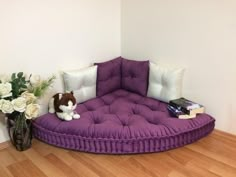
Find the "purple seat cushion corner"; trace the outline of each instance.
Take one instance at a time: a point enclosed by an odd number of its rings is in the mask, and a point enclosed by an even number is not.
[[[104,95],[121,88],[121,68],[122,58],[120,57],[118,57],[114,59],[106,62],[100,63],[96,63],[94,64],[98,66],[97,73],[97,84],[96,93],[99,97]]]
[[[65,148],[88,152],[98,153],[121,154],[137,153],[158,152],[176,148],[194,142],[210,133],[214,128],[214,119],[210,116],[206,114],[198,114],[196,118],[188,120],[181,120],[170,116],[167,110],[167,104],[148,97],[144,97],[140,95],[120,89],[100,97],[95,98],[77,105],[76,111],[80,114],[81,118],[70,121],[63,121],[56,117],[56,115],[48,113],[40,117],[33,121],[33,131],[34,137],[53,145]]]
[[[33,121],[33,133],[34,137],[53,145],[64,148],[95,153],[122,154],[145,153],[165,151],[186,145],[192,143],[209,134],[214,129],[215,123],[215,119],[207,114],[198,114],[195,119],[183,120],[172,117],[169,113],[167,107],[167,103],[151,98],[146,97],[147,93],[149,76],[149,61],[139,61],[129,60],[119,57],[107,62],[99,63],[95,63],[97,66],[97,97],[78,104],[75,111],[80,114],[80,118],[69,121],[64,121],[60,119],[54,114],[46,113]]]
[[[143,96],[146,96],[148,87],[149,73],[149,61],[139,61],[123,59],[122,62],[122,67],[121,72],[122,70],[122,75],[121,84],[123,89],[137,93]]]

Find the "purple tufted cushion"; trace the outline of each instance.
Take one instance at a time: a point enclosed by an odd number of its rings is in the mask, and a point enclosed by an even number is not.
[[[106,62],[100,63],[96,63],[94,64],[98,66],[97,73],[97,88],[96,90],[97,96],[102,96],[116,90],[121,88],[121,65],[122,59],[123,58],[119,57],[112,60]]]
[[[76,111],[80,114],[81,118],[70,121],[63,121],[56,117],[56,115],[48,113],[34,120],[33,126],[34,137],[42,140],[50,144],[66,148],[84,151],[100,153],[112,153],[116,154],[150,152],[156,152],[176,148],[193,142],[205,136],[213,130],[214,126],[214,119],[210,116],[206,114],[198,114],[196,118],[188,120],[183,120],[171,117],[170,116],[167,110],[167,104],[151,98],[146,97],[120,89],[101,97],[95,98],[78,105]]]
[[[143,96],[146,96],[147,92],[148,84],[149,64],[149,61],[138,61],[123,59],[122,62],[122,77],[121,81],[122,85],[122,88],[139,94]]]

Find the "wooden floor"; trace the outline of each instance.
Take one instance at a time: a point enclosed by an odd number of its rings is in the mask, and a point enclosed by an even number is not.
[[[134,155],[99,155],[72,151],[54,147],[41,142],[37,140],[33,140],[32,148],[23,152],[18,152],[11,146],[4,149],[0,150],[0,177],[7,177],[74,177],[127,177],[131,176],[136,177],[190,177],[216,177],[220,176],[225,177],[236,177],[236,136],[229,135],[215,130],[213,133],[197,142],[188,146],[165,152],[148,154]]]

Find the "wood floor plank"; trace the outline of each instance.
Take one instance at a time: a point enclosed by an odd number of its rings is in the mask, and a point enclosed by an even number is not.
[[[13,157],[8,151],[8,149],[5,149],[0,151],[0,158],[1,156],[0,160],[1,158],[0,162],[2,166],[7,166],[11,164],[16,162],[16,161]]]
[[[236,140],[236,136],[232,134],[225,132],[215,129],[211,134],[211,136],[215,136],[216,135],[220,136],[224,139],[226,139],[231,140],[235,142]]]
[[[171,171],[168,175],[168,177],[189,177],[187,176],[186,176],[183,174],[179,172],[174,170],[175,171]]]
[[[158,177],[159,176],[151,171],[153,170],[149,170],[150,168],[151,167],[146,167],[140,163],[138,159],[139,155],[128,155],[130,156],[124,155],[115,156],[107,155],[94,155],[87,157],[94,161],[98,164],[102,164],[103,168],[110,167],[106,169],[111,172],[117,176],[125,176],[144,177],[142,176],[150,177],[150,176],[154,177]]]
[[[14,177],[35,177],[33,176],[38,177],[47,177],[40,169],[29,160],[25,160],[14,164],[12,164],[7,167]]]
[[[33,147],[35,151],[39,154],[43,156],[45,156],[56,151],[57,149],[57,148],[51,145],[44,143],[40,141],[34,140],[33,143]],[[61,151],[64,150],[60,148]]]
[[[46,159],[42,156],[41,156],[32,148],[28,150],[24,152],[23,152],[27,157],[29,159],[35,164],[38,168],[46,173],[46,175],[50,176],[61,177],[66,177],[62,171],[58,168],[57,168]]]
[[[139,159],[134,156],[135,157],[132,157],[126,161],[127,167],[131,166],[134,172],[135,172],[134,176],[138,176],[137,173],[141,176],[159,177],[160,177],[160,174],[155,172],[153,169],[156,168],[156,167],[148,165],[144,165]],[[130,172],[130,168],[128,168],[127,173],[128,175]]]
[[[203,177],[200,174],[195,171],[191,171],[184,166],[176,160],[170,156],[169,157],[168,152],[164,152],[159,155],[159,157],[158,161],[160,161],[165,164],[170,168],[168,175],[174,170],[174,171],[178,172],[184,176],[193,177]],[[154,155],[155,157],[155,154]]]
[[[55,166],[60,169],[61,169],[65,176],[70,177],[80,177],[83,176],[78,174],[74,171],[75,170],[66,164],[60,159],[55,155],[53,154],[48,154],[46,157],[48,161],[52,163]]]
[[[225,176],[223,175],[228,174],[228,176],[235,176],[236,172],[236,168],[232,167],[227,165],[222,162],[216,161],[213,159],[209,157],[196,153],[196,158],[192,159],[187,165],[187,167],[189,167],[193,166],[197,167],[201,169],[204,169],[212,173],[213,174],[220,176]]]
[[[209,169],[211,172],[215,172],[213,173],[220,175],[218,176],[235,177],[236,175],[236,169],[230,168],[229,167],[225,165],[226,166],[219,166],[221,167],[214,165]]]
[[[218,153],[225,156],[229,156],[233,159],[236,160],[236,154],[234,153],[236,150],[236,139],[235,141],[235,145],[231,143],[223,143],[225,139],[224,140],[220,140],[221,142],[220,149],[218,146],[214,146],[220,141],[218,140],[214,137],[210,136],[212,137],[207,138],[209,139],[204,139],[198,143],[200,145],[204,148],[208,148],[209,150],[213,152]]]
[[[76,156],[76,159],[83,163],[85,165],[96,174],[98,174],[98,176],[107,177],[115,177],[115,174],[112,173],[105,168],[101,166],[103,165],[101,163],[97,163],[93,160],[92,160],[89,158],[83,158],[83,154],[79,154],[79,153],[72,151],[74,152],[68,152],[74,156]]]
[[[34,150],[38,153],[43,156],[46,156],[50,154],[54,154],[55,155],[61,160],[65,163],[70,166],[72,164],[76,161],[75,159],[71,157],[68,153],[68,150],[56,147],[46,144],[42,142],[37,141],[37,142],[34,143]]]
[[[225,156],[215,152],[213,152],[209,149],[211,148],[205,148],[200,145],[202,144],[192,144],[188,146],[188,148],[200,153],[206,156],[211,157],[211,158],[216,160],[217,161],[222,162],[228,165],[229,166],[231,166],[235,168],[236,167],[236,163],[235,163],[236,161],[231,158],[231,156]]]
[[[235,146],[236,141],[236,137],[235,135],[227,134],[215,131],[213,131],[209,136],[209,137],[218,139],[219,140],[224,142],[224,140],[227,144],[229,143],[231,144],[232,142]]]
[[[161,157],[161,153],[156,153],[151,154],[151,156],[143,156],[141,160],[140,158],[140,163],[141,163],[145,166],[146,166],[150,165],[153,172],[159,176],[166,177],[164,176],[168,176],[168,175],[172,170],[170,166],[168,165],[170,164],[163,163]]]
[[[78,152],[77,153],[77,155],[74,154],[73,154],[70,152],[68,152],[69,156],[70,154],[72,158],[76,159],[75,162],[70,165],[72,169],[73,168],[77,174],[79,174],[84,177],[99,177],[99,175],[95,173],[95,172],[91,170],[87,164],[85,164],[78,159],[77,160],[77,156],[78,155],[82,153]]]
[[[208,169],[199,167],[198,165],[190,163],[189,163],[187,164],[186,164],[185,168],[189,170],[187,171],[194,172],[196,174],[200,175],[198,176],[207,177],[219,177],[219,175],[218,175],[212,171],[211,171]]]
[[[194,157],[190,154],[185,152],[187,151],[183,148],[179,148],[177,149],[168,151],[168,152],[165,153],[169,154],[167,155],[179,162],[180,164],[185,165]]]
[[[14,176],[10,173],[8,169],[5,168],[7,167],[4,167],[0,166],[0,177],[12,177]]]
[[[228,174],[230,176],[235,176],[236,172],[236,168],[229,166],[223,162],[219,161],[216,160],[210,157],[196,151],[194,151],[190,149],[188,149],[189,146],[182,148],[183,150],[184,151],[191,156],[190,160],[187,164],[186,166],[191,169],[192,166],[202,169],[204,169],[212,173],[213,177],[214,175],[219,176],[223,176],[226,174]]]
[[[57,157],[67,165],[70,166],[75,163],[77,162],[75,158],[74,158],[70,155],[68,154],[70,153],[63,151],[61,151],[58,149],[54,152],[51,153],[57,156]]]
[[[36,176],[43,177],[145,177],[227,177],[236,177],[236,136],[215,131],[212,134],[192,144],[179,148],[171,150],[165,152],[133,155],[114,155],[94,154],[75,151],[59,148],[46,144],[35,139],[33,141],[32,148],[22,152],[17,151],[13,146],[8,146],[7,148],[0,150],[0,177],[32,177]]]
[[[107,155],[99,154],[100,155],[92,154],[87,154],[83,153],[79,155],[83,158],[89,158],[93,161],[94,161],[98,164],[102,164],[103,168],[105,168],[109,171],[116,175],[117,176],[127,176],[127,173],[124,168],[128,168],[122,163],[125,161],[129,158],[131,157],[129,156],[119,155],[115,156],[111,155]],[[108,168],[105,167],[110,167]]]
[[[17,151],[13,145],[11,145],[6,149],[9,154],[16,160],[14,161],[18,161],[19,162],[20,161],[27,160],[27,157],[24,155],[25,154],[20,151]]]

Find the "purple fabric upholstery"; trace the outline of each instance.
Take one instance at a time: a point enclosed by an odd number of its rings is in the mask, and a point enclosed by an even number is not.
[[[148,87],[148,83],[149,77],[148,79],[149,73],[149,61],[138,61],[123,59],[122,62],[122,80],[121,78],[122,87],[123,89],[137,93],[141,95],[146,96]]]
[[[167,110],[167,104],[162,102],[120,89],[106,95],[88,101],[78,105],[76,111],[81,115],[80,119],[67,122],[59,119],[53,114],[48,113],[36,119],[33,123],[33,132],[35,137],[50,144],[61,147],[71,149],[89,152],[100,153],[123,154],[133,153],[156,152],[176,148],[193,142],[209,134],[214,128],[214,124],[215,120],[210,116],[206,114],[199,114],[196,118],[189,120],[181,120],[170,116]]]
[[[97,92],[96,90],[97,96],[102,96],[106,94],[121,88],[121,65],[122,59],[123,58],[119,57],[112,60],[106,62],[100,63],[96,63],[94,64],[98,65],[97,74]]]

